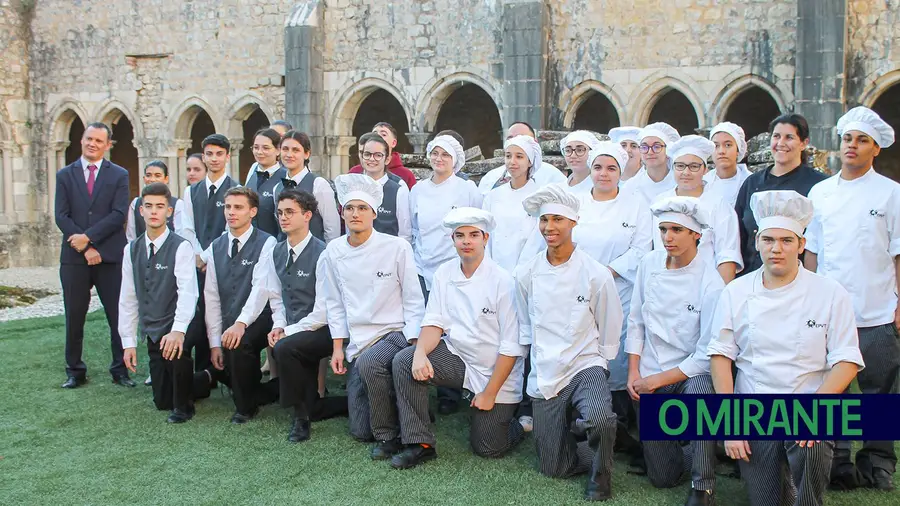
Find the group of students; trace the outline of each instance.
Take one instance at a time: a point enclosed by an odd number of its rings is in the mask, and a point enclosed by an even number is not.
[[[466,160],[461,137],[454,131],[439,132],[425,148],[433,170],[430,179],[406,182],[396,149],[397,132],[382,122],[358,140],[361,165],[329,182],[309,170],[310,142],[306,133],[263,128],[253,139],[254,167],[243,186],[225,174],[230,146],[221,134],[204,139],[202,157],[187,162],[208,169],[178,200],[169,193],[165,165],[153,161],[145,170],[145,187],[128,214],[129,243],[123,249],[118,327],[126,367],[136,370],[138,338],[147,340],[154,402],[174,424],[191,419],[196,401],[219,382],[230,387],[235,405],[234,423],[248,423],[262,405],[277,400],[291,412],[290,442],[309,440],[312,421],[348,415],[351,436],[372,443],[371,457],[403,470],[437,457],[428,386],[438,386],[442,405],[464,397],[472,408],[470,443],[476,455],[500,458],[533,431],[541,473],[557,478],[587,472],[586,500],[610,499],[613,455],[637,424],[642,394],[844,393],[856,377],[862,392],[896,393],[900,354],[897,272],[900,268],[900,185],[873,171],[874,157],[894,140],[893,129],[870,110],[858,106],[839,120],[842,171],[829,178],[804,163],[810,128],[798,114],[781,115],[771,123],[772,166],[752,174],[740,162],[748,150],[743,130],[731,122],[715,126],[708,138],[679,134],[666,123],[612,129],[606,142],[586,130],[573,132],[560,141],[570,176],[545,163],[534,130],[526,123],[511,124],[504,147],[506,164],[484,175],[477,186],[460,172]],[[826,487],[891,489],[896,460],[892,442],[867,441],[851,462],[849,445],[825,441],[727,441],[724,453],[740,462],[752,505],[822,504]],[[655,487],[673,487],[690,478],[688,505],[715,504],[716,442],[631,441],[642,452],[648,477]],[[334,373],[346,376],[346,397],[324,395],[320,365],[325,359]],[[269,350],[272,381],[264,381],[259,360],[263,350]]]

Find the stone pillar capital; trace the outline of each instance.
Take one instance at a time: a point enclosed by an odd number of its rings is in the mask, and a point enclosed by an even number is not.
[[[424,153],[425,151],[428,140],[432,134],[428,132],[409,132],[404,135],[406,135],[413,149],[413,153]]]

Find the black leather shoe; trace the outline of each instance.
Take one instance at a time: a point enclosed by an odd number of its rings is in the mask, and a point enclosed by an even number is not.
[[[310,421],[305,419],[297,418],[293,418],[292,424],[288,438],[288,442],[295,443],[302,442],[310,439]]]
[[[132,388],[136,387],[136,383],[128,376],[119,376],[112,379],[112,383],[118,385]]]
[[[855,467],[851,466],[850,465],[847,470],[832,474],[828,489],[835,491],[848,491],[856,489],[860,486],[860,481]]]
[[[584,499],[588,501],[605,501],[611,499],[611,478],[610,474],[592,474],[588,481],[584,496]]]
[[[371,456],[372,460],[387,460],[392,458],[396,454],[400,453],[403,449],[402,445],[399,439],[394,439],[387,441],[380,441],[375,444],[371,451]]]
[[[440,399],[438,405],[438,413],[441,415],[449,415],[455,413],[459,410],[459,403],[455,401],[446,399]]]
[[[69,389],[74,389],[79,387],[86,383],[86,379],[77,378],[73,376],[69,376],[65,382],[61,386],[62,388]]]
[[[406,445],[402,452],[395,455],[391,458],[391,466],[396,469],[408,469],[438,457],[434,448],[430,446],[426,447],[420,444]]]
[[[231,424],[245,424],[249,422],[258,412],[258,410],[256,410],[250,414],[246,414],[238,412],[234,413],[231,419]]]
[[[872,474],[872,488],[882,491],[894,491],[893,479],[892,475],[887,470],[876,468]]]
[[[685,506],[713,506],[716,504],[714,491],[710,491],[691,489],[686,501]]]
[[[183,410],[176,408],[170,413],[167,419],[167,423],[178,424],[183,423],[193,418],[195,412],[193,408],[187,410]]]

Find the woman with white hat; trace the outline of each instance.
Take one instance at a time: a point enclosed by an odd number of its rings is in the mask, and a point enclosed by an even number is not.
[[[721,122],[710,131],[710,139],[715,145],[714,161],[715,165],[715,170],[706,174],[703,179],[707,183],[705,191],[719,196],[733,207],[737,198],[737,194],[742,184],[751,174],[746,165],[740,162],[744,159],[747,153],[747,144],[744,131],[740,126],[730,122]]]
[[[568,187],[570,191],[577,194],[589,192],[593,186],[590,174],[590,169],[587,155],[596,145],[599,141],[595,135],[585,130],[576,130],[565,136],[560,142],[560,149],[565,159],[566,164],[571,173],[567,181]]]
[[[640,146],[640,128],[632,126],[622,126],[611,129],[608,134],[612,142],[617,143],[625,150],[628,156],[628,161],[621,169],[621,174],[620,181],[624,182],[634,177],[640,169],[642,165]]]
[[[662,121],[645,126],[639,134],[641,156],[644,167],[623,185],[623,191],[627,193],[636,192],[643,196],[648,204],[655,202],[657,196],[675,186],[675,181],[671,168],[670,146],[681,137],[674,128]]]

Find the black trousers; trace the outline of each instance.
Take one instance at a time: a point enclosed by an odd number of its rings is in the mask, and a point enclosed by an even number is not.
[[[191,357],[187,339],[185,341],[181,358],[169,360],[163,358],[159,344],[147,338],[147,349],[149,357],[149,368],[152,381],[153,399],[156,408],[160,410],[167,410],[178,409],[184,411],[189,410],[193,404],[193,370]]]
[[[230,387],[237,412],[242,414],[249,415],[255,413],[259,406],[273,402],[278,391],[273,391],[273,385],[261,383],[262,375],[260,368],[260,354],[268,345],[268,334],[272,327],[272,316],[268,306],[260,315],[253,324],[247,327],[238,347],[232,350],[223,349],[224,371],[213,370],[213,379],[220,381]]]
[[[84,326],[90,301],[90,291],[95,286],[105,312],[110,331],[110,344],[112,360],[108,370],[114,378],[128,375],[124,362],[122,344],[118,329],[118,306],[122,275],[120,263],[102,263],[94,266],[75,264],[60,264],[60,279],[63,290],[65,312],[66,332],[65,354],[67,375],[81,379],[87,377],[87,368],[82,358],[84,335]]]
[[[279,375],[280,403],[284,408],[293,409],[294,417],[316,421],[341,416],[348,416],[347,396],[331,396],[320,398],[318,392],[318,372],[321,359],[329,357],[333,350],[333,343],[328,327],[326,326],[314,331],[302,332],[285,337],[276,343],[273,350],[273,355]]]
[[[195,371],[201,371],[211,368],[210,351],[205,322],[205,302],[204,293],[205,273],[197,269],[198,280],[199,296],[196,310],[194,316],[187,329],[185,335],[185,343],[192,342],[194,353],[194,363]]]

